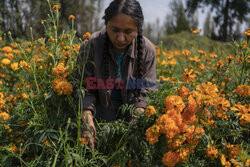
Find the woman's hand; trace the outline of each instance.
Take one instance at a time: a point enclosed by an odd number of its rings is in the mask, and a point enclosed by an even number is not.
[[[143,113],[145,109],[143,108],[136,108],[134,113],[135,115],[142,114]]]
[[[87,139],[90,147],[91,147],[92,151],[94,151],[94,143],[96,134],[96,130],[93,120],[93,116],[91,111],[90,110],[86,110],[82,112],[82,118],[84,123],[87,127],[86,129],[85,126],[82,130],[82,137]],[[91,130],[91,134],[90,132]]]

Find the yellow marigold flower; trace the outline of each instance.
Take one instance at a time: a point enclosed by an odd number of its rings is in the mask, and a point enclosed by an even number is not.
[[[2,64],[7,65],[11,63],[11,62],[8,58],[4,58],[1,62]]]
[[[250,28],[248,28],[244,33],[243,31],[243,35],[245,35],[250,36]]]
[[[74,15],[71,15],[67,18],[70,20],[74,19],[73,20],[76,18],[75,17]]]
[[[91,34],[88,32],[86,32],[83,36],[84,41],[85,40],[90,38]]]
[[[88,143],[87,139],[85,138],[79,138],[79,142],[84,144],[87,145]]]
[[[12,52],[12,48],[8,46],[6,46],[0,50],[4,51],[3,52],[7,53],[11,53]]]
[[[238,94],[243,97],[247,97],[250,96],[250,86],[246,85],[239,85],[236,90],[232,91],[235,93],[239,93]]]
[[[188,84],[189,84],[194,81],[195,81],[195,79],[196,75],[191,73],[193,72],[193,69],[189,70],[187,69],[183,70],[185,71],[182,76],[182,78],[184,81],[185,82]]]
[[[59,5],[54,5],[52,8],[52,10],[56,12],[56,11],[61,9],[61,6]]]
[[[157,113],[156,112],[156,111],[154,107],[150,105],[146,107],[148,108],[145,109],[145,114],[149,117]]]
[[[228,167],[232,167],[231,166],[230,162],[226,161],[226,158],[224,154],[223,155],[222,153],[220,158],[222,166]]]
[[[18,64],[18,62],[15,62],[10,65],[10,66],[13,71],[14,69],[14,71],[19,69]]]
[[[2,112],[1,114],[0,112],[0,118],[5,121],[9,119],[10,115],[7,113],[6,112]]]
[[[53,83],[54,84],[53,89],[56,93],[57,92],[58,95],[70,95],[72,92],[72,86],[66,79],[59,77],[55,79],[54,78]]]
[[[163,164],[169,167],[174,167],[179,161],[179,157],[178,153],[170,151],[166,153],[165,153],[162,159]]]
[[[185,105],[181,97],[177,95],[170,95],[165,99],[164,103],[167,110],[169,110],[174,109],[179,111],[180,113],[185,107]]]
[[[207,148],[206,152],[206,156],[211,159],[213,160],[217,158],[218,156],[218,150],[213,146],[211,145]]]
[[[21,93],[22,99],[28,99],[29,96],[25,93],[23,93],[25,92]]]

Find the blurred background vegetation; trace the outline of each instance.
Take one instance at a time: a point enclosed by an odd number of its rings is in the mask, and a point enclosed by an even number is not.
[[[191,28],[196,29],[199,23],[197,10],[200,9],[209,9],[208,10],[202,30],[203,37],[199,38],[197,42],[201,47],[210,48],[214,46],[218,46],[218,41],[228,42],[232,41],[232,38],[239,41],[242,37],[242,32],[241,25],[245,25],[250,28],[250,0],[220,0],[216,1],[210,0],[174,0],[176,1],[171,1],[170,6],[171,11],[170,14],[166,14],[164,24],[160,25],[159,19],[152,23],[144,23],[144,34],[157,45],[161,41],[169,48],[180,48],[187,43],[184,42],[193,38],[189,33]],[[45,36],[44,30],[41,24],[41,20],[45,19],[49,11],[48,5],[46,0],[0,0],[0,35],[4,34],[10,31],[14,39],[30,39],[31,35],[30,27],[32,27],[32,33],[35,39],[36,38]],[[51,3],[61,5],[61,24],[64,30],[68,30],[71,26],[71,21],[67,18],[71,13],[76,17],[74,26],[77,32],[77,36],[80,37],[86,32],[94,32],[104,27],[102,19],[104,8],[104,0],[56,0]]]

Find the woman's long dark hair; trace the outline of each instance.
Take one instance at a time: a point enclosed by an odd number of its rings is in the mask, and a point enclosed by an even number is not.
[[[138,1],[134,0],[113,0],[105,11],[105,16],[104,14],[103,18],[105,21],[105,25],[107,25],[108,21],[115,16],[120,13],[126,14],[127,15],[131,17],[136,23],[138,29],[137,40],[137,68],[136,75],[137,79],[143,77],[143,67],[142,56],[143,52],[142,43],[143,41],[142,28],[144,20],[142,9]],[[108,36],[106,33],[106,38],[104,48],[104,64],[105,72],[104,76],[105,81],[108,77],[109,73],[109,64],[108,64],[110,55],[109,57],[108,55],[109,51],[109,43],[110,41]]]

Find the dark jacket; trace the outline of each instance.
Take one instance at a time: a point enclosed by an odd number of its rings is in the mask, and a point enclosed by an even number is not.
[[[84,41],[80,49],[80,53],[77,60],[78,68],[81,67],[81,63],[85,60],[89,61],[86,65],[84,69],[84,81],[86,81],[87,77],[94,77],[98,79],[104,79],[104,65],[103,60],[104,50],[104,46],[106,35],[106,29],[101,30],[92,34],[89,40]],[[136,89],[126,89],[127,80],[125,79],[128,77],[132,78],[132,77],[136,78],[137,63],[136,58],[137,60],[137,38],[135,38],[129,46],[127,51],[123,58],[122,65],[122,78],[124,79],[123,88],[121,91],[122,103],[134,104],[136,108],[140,107],[145,108],[146,106],[146,100],[145,98],[148,94],[149,89],[155,90],[155,85],[148,88],[142,88],[139,94],[138,93],[136,97]],[[84,99],[80,100],[81,104],[81,110],[91,110],[94,114],[96,111],[96,104],[99,103],[104,107],[108,107],[111,102],[110,98],[111,90],[107,89],[89,89],[85,94]],[[156,55],[154,47],[152,43],[145,37],[143,37],[143,54],[142,58],[143,62],[143,75],[142,79],[147,79],[155,81],[156,77]],[[109,60],[109,78],[115,79],[117,75],[118,64],[111,49],[109,49],[111,58]],[[78,72],[82,70],[77,69],[78,73],[77,76],[79,80],[82,76]],[[86,82],[83,86],[86,87]]]

